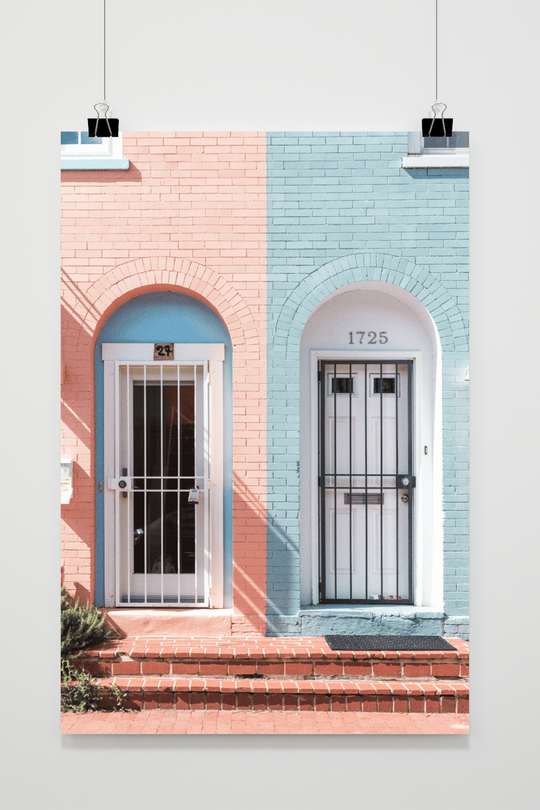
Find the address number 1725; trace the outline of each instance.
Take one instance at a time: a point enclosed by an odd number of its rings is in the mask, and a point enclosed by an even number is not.
[[[384,344],[388,342],[387,331],[382,331],[377,333],[372,331],[368,332],[362,331],[353,332],[349,332],[349,345],[362,344],[366,345],[375,344]]]

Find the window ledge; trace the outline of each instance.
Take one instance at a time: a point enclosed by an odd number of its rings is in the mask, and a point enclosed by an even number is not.
[[[117,158],[61,158],[61,170],[75,170],[79,171],[100,170],[127,170],[131,167],[129,159]]]
[[[401,159],[401,167],[406,169],[423,168],[469,168],[469,154],[435,155],[437,154],[429,155],[425,154],[423,155],[409,155]]]
[[[438,619],[445,618],[446,614],[440,609],[434,606],[401,605],[394,603],[386,605],[328,605],[304,606],[300,608],[298,616],[310,616],[339,618],[356,617],[368,618],[387,614],[428,619]]]

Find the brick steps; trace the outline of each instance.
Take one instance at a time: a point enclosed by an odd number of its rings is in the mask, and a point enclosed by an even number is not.
[[[127,693],[128,708],[147,709],[286,710],[463,713],[468,711],[468,644],[460,639],[448,639],[456,647],[456,651],[403,651],[397,652],[331,651],[323,638],[183,638],[127,637],[85,651],[78,663],[83,670],[100,678],[100,703],[103,708],[110,708],[113,685]]]
[[[123,692],[127,692],[127,709],[221,710],[261,710],[382,712],[397,713],[468,713],[469,693],[468,685],[460,682],[451,683],[379,682],[236,680],[149,678],[106,678],[99,681],[99,704],[101,708],[111,708],[111,689],[114,684]]]
[[[449,640],[457,647],[456,651],[379,652],[347,651],[333,652],[322,639],[302,639],[302,645],[287,639],[263,639],[257,644],[230,646],[231,639],[227,639],[228,645],[201,642],[208,641],[198,639],[190,646],[183,641],[130,638],[85,651],[82,660],[84,670],[97,676],[152,676],[217,677],[221,679],[244,677],[287,680],[334,679],[342,680],[433,681],[467,678],[469,673],[468,643],[458,639]]]

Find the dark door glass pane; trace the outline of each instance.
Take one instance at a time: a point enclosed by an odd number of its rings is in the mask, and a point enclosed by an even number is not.
[[[180,547],[180,573],[189,574],[195,572],[195,506],[187,503],[187,492],[177,492],[194,486],[195,462],[194,384],[167,383],[163,385],[135,383],[133,389],[133,471],[136,487],[147,492],[134,492],[133,535],[133,554],[134,574],[145,573],[145,559],[144,550],[146,538],[146,574],[178,574],[178,551]],[[145,406],[146,410],[146,472],[145,467]],[[177,418],[180,409],[180,426]],[[146,525],[145,520],[145,497],[146,501]],[[188,477],[179,479],[178,475]]]
[[[343,377],[331,377],[331,393],[342,394],[346,394],[353,393],[353,378]]]
[[[395,379],[393,376],[392,378],[384,377],[383,376],[382,381],[380,377],[374,377],[374,394],[381,394],[381,382],[382,384],[382,394],[395,394]]]

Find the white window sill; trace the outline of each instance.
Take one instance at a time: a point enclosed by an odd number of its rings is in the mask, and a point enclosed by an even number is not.
[[[437,155],[438,154],[429,155],[425,154],[421,155],[409,155],[401,159],[401,167],[406,169],[423,168],[469,168],[469,153],[465,154]]]
[[[64,157],[61,160],[61,170],[74,170],[78,171],[101,170],[128,170],[130,166],[129,159],[109,157],[88,157],[84,158]]]
[[[364,618],[382,613],[390,613],[426,619],[437,619],[444,618],[445,614],[442,608],[434,606],[400,605],[398,601],[390,604],[365,605],[323,605],[301,606],[298,616],[313,616],[345,618],[362,616]]]

